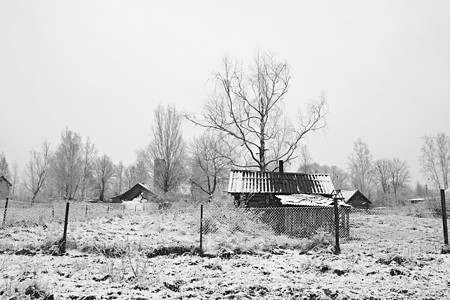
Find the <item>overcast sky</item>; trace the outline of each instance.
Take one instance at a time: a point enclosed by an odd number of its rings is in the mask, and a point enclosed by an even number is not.
[[[61,133],[66,127],[92,140],[101,154],[108,154],[116,164],[121,160],[126,165],[133,163],[136,156],[135,151],[149,143],[153,109],[159,103],[173,103],[180,111],[193,113],[200,110],[210,91],[208,83],[212,72],[218,69],[224,55],[248,62],[257,51],[269,51],[289,63],[292,73],[291,87],[286,99],[286,110],[295,111],[317,97],[322,90],[327,93],[329,107],[328,130],[305,141],[314,160],[321,164],[336,165],[345,169],[355,140],[360,138],[367,143],[374,158],[401,158],[410,164],[413,181],[423,180],[418,161],[423,134],[450,133],[450,17],[450,1],[174,1],[33,1],[1,0],[0,5],[0,148],[10,165],[15,161],[23,168],[31,149],[38,149],[44,140],[48,140],[55,149],[59,142]],[[191,127],[185,135],[191,137]]]

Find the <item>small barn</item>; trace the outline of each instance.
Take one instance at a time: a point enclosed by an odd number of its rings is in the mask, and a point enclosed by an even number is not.
[[[267,172],[244,170],[231,170],[229,184],[228,192],[233,198],[236,206],[255,207],[274,207],[283,206],[278,196],[285,195],[304,194],[317,195],[330,198],[334,189],[330,175],[326,174],[311,174],[280,172]]]
[[[12,185],[6,178],[4,175],[1,175],[0,178],[0,199],[5,199],[8,197],[9,197],[10,192],[10,188]]]
[[[270,225],[277,234],[285,234],[289,236],[306,237],[313,235],[322,230],[334,232],[334,217],[333,194],[335,190],[330,175],[326,174],[310,174],[283,172],[280,166],[281,172],[267,172],[244,170],[231,170],[228,192],[233,198],[235,205],[239,207],[248,207],[258,215],[261,221]],[[349,236],[349,207],[343,201],[339,201],[340,236]]]
[[[140,183],[137,183],[131,188],[125,192],[121,194],[111,198],[111,202],[114,203],[120,203],[124,201],[130,201],[138,197],[143,197],[141,198],[145,199],[150,202],[150,201],[157,202],[158,198],[155,193],[151,191],[144,185]]]
[[[355,208],[362,208],[366,209],[369,208],[372,203],[361,191],[357,190],[342,190],[341,192],[344,199],[345,203],[350,205]]]

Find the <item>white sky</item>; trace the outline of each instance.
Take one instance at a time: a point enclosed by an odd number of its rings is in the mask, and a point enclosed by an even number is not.
[[[207,81],[219,66],[224,55],[248,61],[259,50],[272,52],[289,63],[292,71],[291,89],[287,96],[287,110],[294,111],[318,95],[323,90],[327,93],[330,111],[327,131],[307,140],[313,159],[322,164],[337,165],[345,169],[355,140],[360,137],[366,142],[375,158],[399,157],[409,162],[414,182],[422,179],[418,162],[422,135],[443,132],[449,134],[450,82],[450,1],[110,1],[29,1],[5,0],[0,2],[0,149],[11,166],[15,160],[22,168],[32,148],[38,149],[45,139],[55,148],[65,127],[90,138],[96,145],[100,154],[108,154],[116,164],[121,160],[127,165],[134,162],[136,150],[149,143],[153,109],[159,103],[171,103],[184,112],[198,112],[209,93]],[[192,128],[186,128],[186,136],[191,137]]]

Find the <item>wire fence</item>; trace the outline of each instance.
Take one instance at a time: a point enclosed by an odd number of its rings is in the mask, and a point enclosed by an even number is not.
[[[305,243],[320,236],[334,242],[334,247],[339,247],[340,241],[347,252],[383,246],[394,251],[406,251],[429,252],[438,251],[443,244],[443,225],[442,210],[428,210],[413,206],[401,209],[384,208],[364,209],[356,209],[344,206],[320,206],[257,208],[239,208],[209,205],[202,205],[181,209],[161,209],[155,203],[70,203],[68,213],[66,218],[67,203],[63,202],[49,203],[29,203],[2,200],[0,204],[0,251],[22,251],[29,249],[49,251],[55,248],[61,252],[66,248],[97,252],[113,256],[124,252],[129,246],[142,251],[148,256],[176,252],[197,252],[201,254],[211,254],[235,252],[271,251],[277,248],[303,248]]]

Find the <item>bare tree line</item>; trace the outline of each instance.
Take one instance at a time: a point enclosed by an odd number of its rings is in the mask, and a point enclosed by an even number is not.
[[[336,187],[343,189],[358,189],[370,196],[377,195],[398,199],[408,186],[410,175],[408,164],[399,158],[383,158],[374,160],[366,143],[359,139],[354,144],[353,151],[348,158],[347,171],[336,166],[321,165],[314,162],[304,142],[305,137],[326,127],[327,102],[325,93],[321,92],[316,102],[308,103],[307,110],[290,120],[284,112],[284,101],[289,91],[291,77],[289,65],[284,61],[277,60],[273,54],[259,52],[248,65],[225,57],[219,70],[213,73],[211,93],[200,114],[182,114],[172,105],[158,105],[153,113],[151,132],[147,146],[137,151],[135,163],[125,167],[121,161],[116,166],[106,154],[99,155],[94,143],[88,137],[84,140],[79,134],[67,128],[61,133],[60,143],[52,151],[49,143],[44,142],[39,150],[31,150],[29,159],[20,177],[15,163],[11,174],[4,153],[0,154],[0,173],[13,178],[15,188],[21,176],[23,186],[27,191],[32,202],[39,198],[78,200],[82,201],[95,198],[103,201],[128,189],[138,182],[146,184],[157,192],[164,194],[188,189],[190,193],[211,198],[226,184],[230,168],[248,168],[263,171],[277,171],[278,160],[299,165],[298,171],[305,173],[329,173]],[[448,189],[448,174],[450,170],[450,138],[442,133],[435,136],[425,136],[421,150],[422,154],[420,160],[424,173],[434,185]],[[190,141],[183,139],[182,126],[186,120],[204,130]]]

